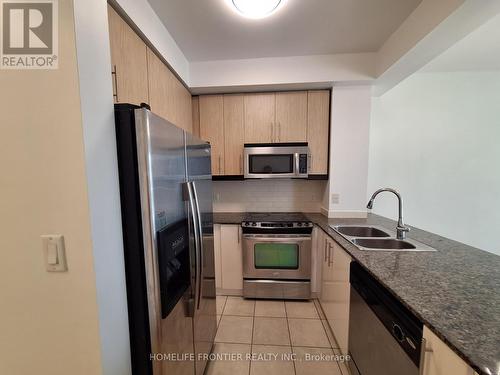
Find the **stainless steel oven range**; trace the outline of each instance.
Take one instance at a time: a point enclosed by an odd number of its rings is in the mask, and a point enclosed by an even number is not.
[[[249,298],[309,299],[311,295],[310,281],[311,277],[311,243],[313,224],[306,219],[304,215],[295,213],[287,214],[266,213],[264,214],[250,214],[247,220],[242,223],[243,243],[243,296]]]

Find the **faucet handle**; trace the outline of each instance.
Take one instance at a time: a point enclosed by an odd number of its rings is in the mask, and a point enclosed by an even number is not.
[[[406,237],[406,233],[410,231],[411,228],[407,226],[403,225],[401,226],[399,225],[396,227],[397,231],[397,239],[402,240],[404,240]]]

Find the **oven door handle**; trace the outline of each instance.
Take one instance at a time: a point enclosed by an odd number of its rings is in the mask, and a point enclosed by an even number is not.
[[[268,242],[289,242],[306,241],[311,240],[312,236],[304,236],[296,237],[286,236],[280,237],[261,235],[243,234],[243,239],[248,240],[252,240],[255,242],[261,241]]]

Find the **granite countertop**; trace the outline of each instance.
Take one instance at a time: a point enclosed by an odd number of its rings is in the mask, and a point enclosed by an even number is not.
[[[310,220],[320,227],[345,249],[355,260],[365,268],[418,317],[429,328],[445,342],[480,374],[487,375],[500,373],[500,257],[472,247],[413,227],[408,237],[435,248],[437,252],[392,252],[362,251],[329,227],[329,225],[348,224],[366,224],[379,225],[393,231],[397,222],[372,214],[365,219],[329,219],[319,213],[305,213]],[[240,224],[246,213],[215,213],[213,222],[221,224]]]

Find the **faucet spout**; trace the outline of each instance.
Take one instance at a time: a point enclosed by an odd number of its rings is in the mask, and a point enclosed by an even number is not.
[[[397,239],[403,240],[406,236],[406,233],[410,231],[410,228],[404,224],[403,217],[403,204],[401,195],[394,189],[390,188],[381,188],[374,192],[371,197],[367,205],[367,209],[372,209],[374,201],[377,195],[382,192],[389,192],[395,194],[398,200],[398,223],[396,228],[397,230]]]

